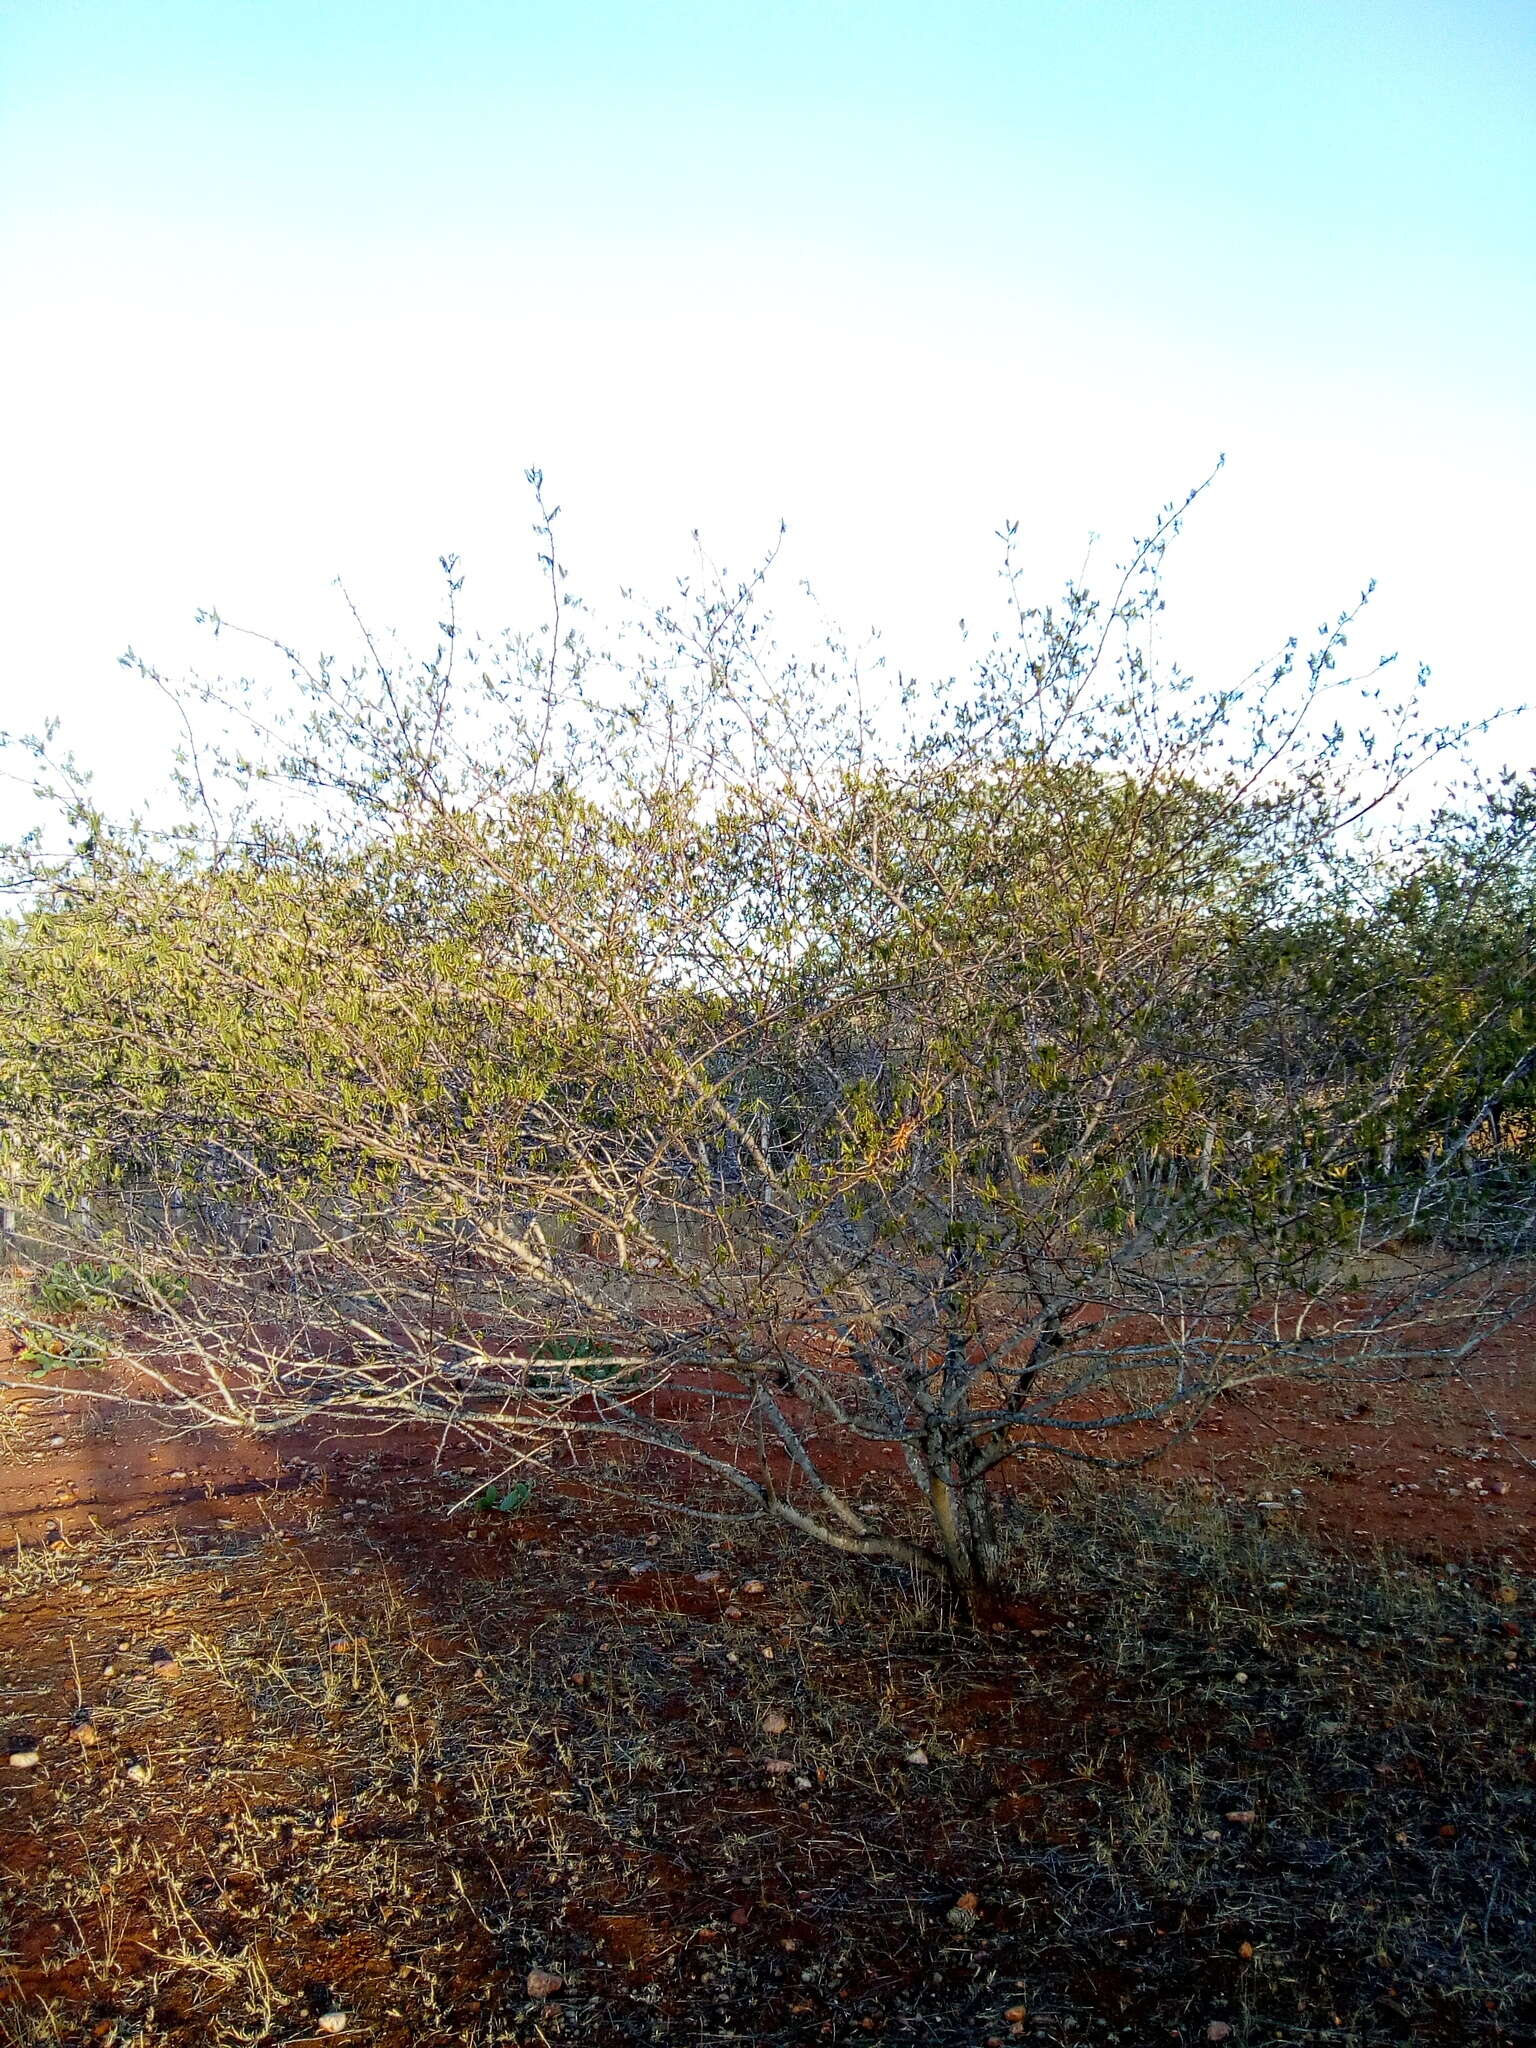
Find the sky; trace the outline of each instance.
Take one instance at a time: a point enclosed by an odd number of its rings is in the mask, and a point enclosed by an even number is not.
[[[748,568],[787,522],[782,563],[858,641],[875,627],[893,665],[953,668],[956,621],[996,606],[997,527],[1017,518],[1028,584],[1047,597],[1096,543],[1104,566],[1224,453],[1228,465],[1171,560],[1168,649],[1221,682],[1379,583],[1355,650],[1430,663],[1439,716],[1482,716],[1535,695],[1525,623],[1536,475],[1536,12],[1523,0],[947,0],[789,4],[334,0],[0,0],[0,731],[56,717],[111,802],[150,798],[172,737],[169,710],[117,665],[128,645],[170,673],[232,663],[192,622],[198,606],[311,647],[348,645],[338,575],[373,622],[431,642],[441,553],[462,557],[470,617],[490,628],[530,615],[535,570],[525,469],[548,476],[573,587],[607,611],[623,585],[660,598],[691,565],[693,533],[726,569]],[[1520,723],[1495,742],[1519,766],[1536,752]]]

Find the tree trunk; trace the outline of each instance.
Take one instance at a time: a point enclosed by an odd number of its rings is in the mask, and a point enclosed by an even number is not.
[[[977,1451],[957,1430],[953,1434],[960,1439],[946,1444],[947,1430],[929,1448],[928,1503],[952,1588],[979,1620],[996,1606],[1001,1548],[993,1503],[986,1476],[977,1470]]]

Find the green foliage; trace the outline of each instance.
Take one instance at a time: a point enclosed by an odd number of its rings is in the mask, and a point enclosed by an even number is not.
[[[965,676],[869,716],[852,664],[777,657],[755,586],[697,590],[594,651],[565,631],[489,644],[450,633],[428,662],[291,663],[273,712],[238,699],[179,830],[159,835],[76,810],[72,852],[29,880],[0,975],[0,1174],[32,1199],[146,1185],[267,1219],[284,1244],[277,1278],[257,1261],[210,1260],[199,1314],[222,1405],[238,1382],[258,1419],[291,1398],[293,1357],[356,1354],[366,1298],[371,1364],[337,1398],[438,1423],[504,1397],[494,1361],[455,1384],[436,1379],[445,1302],[505,1360],[526,1347],[536,1416],[498,1408],[497,1428],[606,1427],[720,1472],[722,1462],[640,1399],[683,1385],[752,1419],[741,1441],[790,1444],[781,1392],[818,1393],[828,1427],[899,1447],[959,1579],[984,1547],[986,1473],[1024,1447],[1086,1457],[1084,1400],[1140,1427],[1270,1370],[1312,1370],[1321,1352],[1387,1373],[1436,1338],[1430,1291],[1403,1253],[1433,1253],[1439,1289],[1475,1273],[1485,1324],[1508,1302],[1483,1254],[1515,1258],[1536,1229],[1535,793],[1515,780],[1385,825],[1417,770],[1457,747],[1343,668],[1347,615],[1239,691],[1207,691],[1153,663],[1160,557],[1181,510],[1169,508],[1104,605],[1074,585],[1054,608],[1014,607]],[[894,1555],[801,1444],[787,1455],[846,1540]],[[758,1449],[757,1502],[788,1514],[767,1449]],[[1394,1275],[1363,1319],[1349,1288]]]
[[[34,1278],[30,1288],[32,1298],[40,1310],[51,1315],[67,1314],[80,1310],[119,1302],[123,1296],[123,1288],[132,1278],[122,1268],[87,1261],[57,1263]]]
[[[602,1386],[621,1377],[625,1371],[624,1363],[614,1358],[614,1344],[585,1335],[541,1339],[528,1348],[531,1369],[528,1383],[535,1392],[546,1393],[558,1391],[573,1382],[579,1385]],[[564,1368],[558,1372],[547,1369],[554,1366]]]
[[[55,1327],[23,1323],[16,1332],[20,1343],[18,1360],[32,1378],[41,1378],[60,1368],[97,1367],[104,1365],[109,1355],[109,1347],[105,1338],[88,1327],[73,1326]]]
[[[504,1489],[490,1484],[470,1503],[473,1507],[487,1511],[512,1514],[521,1510],[530,1500],[534,1491],[532,1482],[524,1480]]]
[[[97,1319],[103,1313],[130,1307],[157,1309],[184,1302],[188,1287],[182,1275],[166,1272],[151,1279],[133,1267],[108,1261],[78,1258],[57,1262],[32,1276],[25,1292],[35,1317],[25,1316],[15,1331],[20,1343],[19,1361],[34,1378],[64,1367],[98,1367],[107,1361],[113,1340]]]
[[[52,1318],[105,1307],[178,1305],[187,1298],[187,1284],[183,1276],[168,1272],[149,1278],[137,1270],[115,1263],[81,1259],[56,1263],[32,1279],[29,1291],[36,1308]]]
[[[603,1360],[611,1356],[613,1346],[585,1335],[540,1340],[530,1348],[529,1357],[538,1360],[583,1361]]]

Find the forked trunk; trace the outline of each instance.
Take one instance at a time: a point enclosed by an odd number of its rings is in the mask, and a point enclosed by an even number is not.
[[[999,1588],[1000,1546],[993,1503],[985,1477],[963,1469],[968,1461],[963,1454],[944,1469],[936,1469],[928,1485],[929,1507],[949,1583],[978,1620],[996,1607]]]

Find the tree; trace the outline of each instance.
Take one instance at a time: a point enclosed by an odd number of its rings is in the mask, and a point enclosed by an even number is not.
[[[1102,604],[1074,586],[1058,608],[1015,607],[966,682],[867,717],[847,665],[777,656],[761,585],[711,586],[608,643],[575,635],[551,544],[552,626],[487,646],[459,629],[456,564],[438,652],[415,667],[370,638],[358,666],[288,660],[288,722],[257,726],[249,697],[221,700],[239,738],[193,757],[178,834],[127,829],[75,806],[76,850],[46,871],[9,935],[3,1089],[8,1170],[21,1198],[120,1195],[112,1258],[138,1277],[137,1384],[210,1422],[273,1431],[307,1416],[425,1419],[477,1446],[495,1480],[604,1442],[636,1457],[632,1480],[694,1513],[769,1515],[846,1552],[905,1561],[984,1601],[998,1569],[993,1487],[1008,1463],[1041,1457],[1124,1466],[1167,1447],[1220,1395],[1295,1374],[1374,1378],[1453,1371],[1525,1304],[1532,1189],[1527,1125],[1498,1121],[1498,1186],[1451,1173],[1525,1084],[1530,962],[1529,794],[1516,787],[1396,830],[1381,823],[1417,771],[1459,743],[1339,670],[1350,618],[1224,693],[1154,669],[1146,645],[1173,508]],[[916,1513],[899,1522],[862,1504],[864,1471],[893,1455]]]

